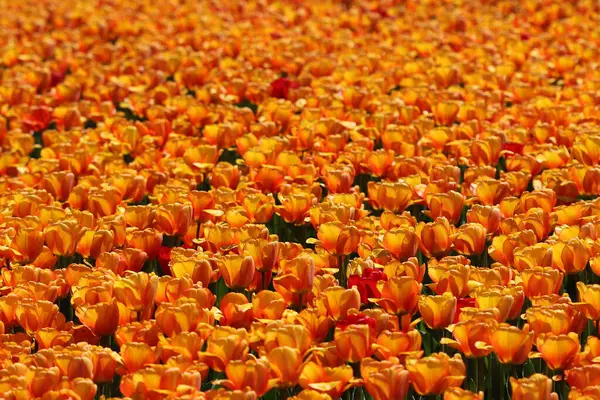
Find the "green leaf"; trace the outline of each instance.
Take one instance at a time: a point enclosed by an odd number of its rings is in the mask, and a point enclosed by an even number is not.
[[[258,106],[247,99],[243,99],[242,101],[234,105],[237,107],[242,108],[248,108],[252,110],[255,115],[257,112]]]
[[[220,302],[223,297],[229,292],[229,288],[226,285],[222,277],[217,281],[217,283],[216,292],[215,292],[217,299],[217,306],[220,305]]]
[[[276,388],[273,388],[261,397],[261,399],[266,400],[278,400],[281,398],[280,395],[280,390]]]

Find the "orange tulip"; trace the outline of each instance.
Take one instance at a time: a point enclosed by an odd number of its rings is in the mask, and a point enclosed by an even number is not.
[[[457,299],[450,293],[443,293],[443,295],[435,296],[422,296],[418,305],[419,311],[423,320],[428,327],[432,329],[442,329],[446,328],[453,323],[456,311]]]
[[[98,303],[109,302],[113,295],[112,282],[108,282],[103,284],[98,284],[95,286],[73,286],[72,291],[71,304],[75,307],[79,307],[83,305],[94,305]]]
[[[121,346],[120,353],[126,368],[129,373],[135,372],[147,365],[157,363],[160,355],[158,349],[145,343],[135,342],[129,342],[131,343],[126,343]]]
[[[344,329],[336,329],[334,339],[338,354],[341,359],[347,362],[354,363],[359,362],[360,360],[373,354],[374,350],[373,344],[375,340],[373,333],[368,325],[351,325]]]
[[[556,299],[549,299],[549,305],[536,305],[534,302],[533,307],[526,309],[525,318],[537,337],[542,333],[551,333],[556,335],[565,334],[571,331],[580,333],[583,329],[586,322],[585,316],[571,304],[560,302],[558,304]]]
[[[73,189],[75,182],[75,176],[72,172],[62,171],[57,171],[43,177],[39,184],[40,188],[46,191],[53,196],[55,200],[62,202],[66,200]]]
[[[593,362],[600,361],[600,339],[596,337],[589,335],[584,350],[586,360],[582,364],[586,361]]]
[[[496,136],[490,136],[482,140],[476,140],[472,142],[471,149],[471,156],[474,162],[479,165],[494,165],[498,162],[504,142],[503,138]]]
[[[345,193],[349,192],[353,182],[354,182],[355,172],[351,165],[331,165],[325,167],[322,172],[325,181],[329,192],[334,193]]]
[[[211,174],[210,181],[211,187],[219,188],[220,187],[228,187],[234,190],[238,185],[240,178],[240,172],[238,167],[226,162],[218,162],[214,167]]]
[[[287,303],[282,295],[276,292],[267,290],[263,290],[253,296],[252,303],[252,313],[255,318],[261,320],[280,320],[287,307]]]
[[[572,387],[569,392],[569,400],[585,399],[586,400],[596,400],[600,399],[600,386],[591,386],[583,388]],[[550,399],[552,400],[558,399],[557,393],[552,393],[557,396]]]
[[[212,280],[214,273],[211,263],[208,259],[199,256],[187,258],[187,257],[176,258],[168,263],[173,276],[179,278],[186,276],[190,277],[193,283],[202,283],[203,287],[208,287],[208,286]]]
[[[266,195],[262,193],[250,193],[243,198],[242,202],[242,206],[246,213],[249,220],[254,223],[267,223],[272,217],[275,211],[275,202],[272,194]]]
[[[472,290],[481,285],[477,282],[470,279],[471,267],[466,265],[458,264],[447,269],[443,268],[430,267],[429,272],[431,276],[439,273],[438,277],[434,275],[436,283],[429,284],[429,287],[436,293],[440,295],[444,293],[451,293],[458,298],[465,298]]]
[[[203,347],[205,340],[201,335],[195,332],[181,332],[169,338],[160,337],[158,347],[161,354],[161,358],[163,362],[168,363],[170,359],[175,357],[189,361],[197,359],[197,354]]]
[[[383,371],[392,367],[399,364],[399,360],[393,359],[378,361],[373,358],[369,357],[364,359],[360,361],[360,375],[366,379],[372,374]]]
[[[566,274],[573,274],[578,273],[585,268],[590,258],[590,254],[584,242],[578,238],[573,238],[566,242],[557,242],[552,247],[552,266],[560,270]]]
[[[112,382],[117,369],[124,363],[119,354],[107,348],[99,347],[90,348],[91,352],[91,359],[93,366],[93,380],[97,383],[105,383]]]
[[[145,229],[153,225],[156,210],[153,206],[148,205],[146,206],[126,206],[124,216],[125,221],[128,226],[135,227],[139,229]]]
[[[119,215],[114,216],[109,216],[101,218],[98,225],[99,229],[105,229],[112,232],[114,235],[114,246],[119,247],[124,245],[126,240],[126,226],[124,218]]]
[[[303,326],[287,324],[286,325],[270,324],[265,328],[264,337],[264,349],[269,352],[276,348],[283,346],[286,346],[298,349],[302,355],[305,355],[306,353],[311,347],[313,343],[311,335],[309,330]]]
[[[526,192],[521,195],[521,199],[520,201],[524,210],[527,211],[533,208],[540,208],[547,213],[551,213],[557,201],[557,195],[555,191],[551,189],[541,189],[530,192]]]
[[[303,361],[301,352],[296,348],[285,346],[273,348],[268,354],[267,357],[273,374],[279,379],[278,386],[282,388],[288,388],[297,385],[303,366]]]
[[[334,398],[338,398],[348,389],[353,386],[353,372],[351,366],[345,365],[333,368],[325,367],[315,362],[311,361],[304,365],[299,381],[300,386],[305,389],[313,389],[319,392],[327,394]]]
[[[452,237],[453,245],[454,250],[463,255],[476,255],[480,254],[485,250],[486,242],[486,230],[482,225],[475,223],[468,223],[460,226],[457,231]]]
[[[317,231],[317,236],[319,240],[309,239],[307,243],[313,243],[323,248],[331,254],[336,256],[341,255],[346,255],[352,253],[356,248],[360,240],[360,232],[355,226],[349,225],[345,225],[340,222],[335,221],[322,224]]]
[[[270,241],[266,239],[250,239],[242,243],[242,254],[246,256],[250,256],[254,259],[257,272],[258,271],[272,271],[275,267],[279,260],[280,254],[280,242],[274,241]]]
[[[384,149],[380,149],[374,151],[370,153],[366,161],[368,167],[372,174],[376,176],[380,177],[384,176],[393,163],[394,153],[395,152]]]
[[[280,273],[273,281],[274,288],[279,293],[289,302],[296,301],[295,296],[307,293],[312,289],[315,275],[315,263],[313,258],[309,257],[297,257],[290,261],[285,263]]]
[[[548,235],[551,228],[550,219],[549,215],[542,210],[538,208],[534,208],[527,211],[523,218],[522,217],[518,223],[518,227],[514,230],[523,230],[528,229],[532,230],[535,234],[538,240],[544,240]],[[505,222],[509,221],[507,219],[501,223],[504,231]],[[557,228],[557,233],[559,231]]]
[[[215,200],[212,192],[192,190],[188,194],[187,198],[191,203],[193,214],[193,220],[201,222],[209,221],[213,221],[218,217],[223,215],[223,211],[215,209]],[[152,215],[153,220],[154,215]]]
[[[253,175],[253,181],[256,182],[257,187],[261,190],[266,193],[271,193],[276,192],[279,187],[284,183],[285,175],[283,169],[279,167],[270,165],[262,165]]]
[[[278,197],[281,204],[280,206],[276,206],[277,213],[287,222],[299,225],[304,223],[310,208],[316,201],[316,200],[312,194],[300,193],[296,194],[292,194],[285,196],[280,194]]]
[[[166,275],[159,278],[154,298],[155,303],[158,304],[165,302],[174,302],[178,299],[184,296],[187,291],[193,287],[193,283],[191,279],[186,276],[182,278],[176,278]]]
[[[336,321],[344,318],[348,315],[348,311],[352,309],[360,309],[361,301],[359,292],[356,288],[346,289],[342,287],[336,286],[325,290],[317,300],[317,305],[322,315],[327,315],[331,317]]]
[[[99,303],[88,306],[86,305],[79,307],[75,310],[77,316],[83,324],[91,329],[97,336],[105,336],[112,335],[117,330],[119,319],[119,311],[116,303],[114,300],[107,303]]]
[[[578,333],[570,332],[566,334],[555,335],[551,334],[542,334],[537,337],[536,342],[536,346],[543,359],[552,370],[561,370],[570,368],[576,363],[580,348],[579,338]]]
[[[578,309],[580,309],[586,317],[591,320],[600,320],[600,285],[586,285],[582,282],[577,282],[577,287],[579,295],[580,303],[575,303]]]
[[[413,228],[395,228],[385,233],[382,240],[383,247],[391,253],[397,258],[404,261],[411,257],[415,256],[417,252],[419,244],[419,239]]]
[[[149,260],[153,260],[157,258],[163,239],[163,234],[157,230],[150,228],[140,230],[134,230],[127,233],[127,244],[146,253]]]
[[[376,344],[377,344],[376,356],[380,359],[390,359],[393,357],[397,357],[402,361],[407,355],[420,353],[422,341],[421,333],[416,329],[412,329],[407,332],[398,331],[396,332],[391,332],[387,330],[381,332],[377,338]]]
[[[426,214],[433,219],[436,219],[440,217],[446,217],[451,224],[456,224],[459,220],[461,215],[465,200],[464,196],[457,192],[451,190],[447,193],[432,194],[427,196],[427,206],[429,210]]]
[[[227,255],[217,259],[217,265],[225,283],[230,288],[246,288],[250,285],[255,274],[255,266],[253,258],[248,256],[232,255]]]
[[[206,351],[198,353],[200,361],[205,363],[211,368],[222,373],[232,360],[243,360],[247,356],[249,349],[245,330],[238,330],[228,327],[216,327],[207,342]]]
[[[228,293],[221,299],[220,308],[223,314],[221,320],[219,321],[222,326],[231,326],[237,328],[249,328],[253,318],[252,309],[252,304],[249,303],[245,295],[238,293]]]
[[[84,232],[76,221],[68,220],[54,223],[48,226],[45,231],[45,243],[53,254],[61,256],[70,256],[74,254],[78,244]]]
[[[274,384],[269,375],[269,361],[263,358],[259,359],[250,358],[246,361],[236,360],[231,361],[225,368],[225,372],[228,379],[216,381],[217,383],[231,390],[245,390],[250,387],[258,396],[264,395]]]
[[[389,313],[399,315],[410,314],[414,314],[417,308],[421,295],[421,285],[414,279],[408,276],[391,278],[383,283],[381,290],[381,298],[373,300],[384,309]]]
[[[174,203],[172,204],[161,204],[156,210],[155,219],[154,223],[157,229],[158,229],[165,234],[171,236],[184,235],[187,231],[192,221],[193,213],[192,206],[189,204]]]
[[[600,365],[596,364],[591,364],[589,365],[581,366],[572,368],[565,371],[566,378],[570,388],[575,388],[584,389],[587,387],[591,387],[600,385]]]
[[[456,387],[454,387],[447,390],[444,394],[443,400],[483,400],[484,398],[483,392],[476,393]]]
[[[449,125],[453,124],[459,111],[459,105],[455,103],[449,101],[437,102],[432,108],[433,113],[436,121],[439,125]]]
[[[148,365],[132,373],[123,376],[119,389],[124,396],[130,396],[136,398],[153,398],[157,396],[161,397],[166,395],[177,396],[184,394],[196,394],[201,386],[202,375],[203,373],[200,368],[190,367],[184,371],[185,365],[163,365],[155,364],[153,365]],[[138,383],[143,381],[143,385]]]
[[[388,211],[383,211],[380,217],[380,222],[382,227],[386,230],[390,230],[396,227],[415,227],[417,224],[416,218],[406,211],[401,214],[396,214],[392,212]]]
[[[391,183],[389,182],[377,182],[370,181],[368,184],[368,195],[369,199],[375,208],[382,209],[396,213],[401,213],[409,206],[413,203],[413,191],[410,185],[404,182]]]
[[[527,324],[522,329],[506,324],[500,324],[492,334],[490,343],[494,351],[498,357],[501,363],[519,365],[526,362],[532,349],[534,337]]]
[[[148,321],[146,320],[142,322],[133,322],[119,327],[115,333],[115,339],[118,345],[122,346],[123,343],[134,342],[144,342],[154,346],[158,344],[160,331],[159,327],[154,320]]]
[[[509,285],[501,288],[499,286],[490,288],[493,290],[500,291],[504,295],[511,296],[514,300],[512,304],[511,308],[508,314],[508,320],[513,320],[517,319],[521,315],[521,311],[525,302],[525,296],[523,288],[521,285],[510,283]]]
[[[347,224],[354,220],[359,220],[366,212],[366,211],[347,204],[339,204],[332,202],[326,202],[313,205],[308,211],[308,216],[313,226],[316,230],[322,224],[329,222],[333,222],[337,221],[342,223]]]
[[[518,233],[497,236],[492,239],[492,243],[488,250],[490,257],[496,261],[508,266],[514,265],[522,271],[522,260],[518,260],[519,262],[515,262],[515,256],[518,259],[521,250],[519,249],[535,245],[537,246],[535,250],[528,250],[527,256],[535,257],[536,260],[542,261],[547,255],[545,246],[536,245],[537,241],[534,231],[529,230],[525,230]],[[541,265],[545,267],[550,265]],[[525,249],[521,249],[524,253]],[[532,267],[539,265],[532,265]]]
[[[150,275],[144,272],[133,273],[117,279],[114,284],[114,294],[116,299],[122,303],[128,308],[137,312],[141,311],[152,304],[158,287],[158,277],[154,275]]]
[[[186,299],[182,299],[174,304],[170,303],[163,303],[159,305],[155,313],[156,324],[163,333],[169,337],[171,337],[182,332],[187,332],[194,331],[202,319],[202,311],[195,301],[186,301]]]
[[[550,267],[534,267],[536,268],[526,269],[521,272],[521,277],[523,280],[523,284],[525,295],[529,298],[546,295],[554,294],[558,294],[562,286],[563,278],[564,276],[562,272]]]
[[[451,225],[445,217],[441,217],[430,223],[426,223],[422,222],[417,225],[416,231],[416,235],[418,238],[419,247],[425,256],[429,258],[432,257],[440,258],[448,254],[451,249],[453,233],[457,230],[453,225]]]
[[[452,387],[460,387],[466,376],[466,369],[461,357],[458,353],[451,358],[446,353],[435,353],[430,356],[419,359],[408,359],[406,367],[409,372],[409,379],[412,383],[415,390],[419,395],[441,394]]]
[[[62,346],[64,347],[71,343],[74,336],[67,331],[62,331],[56,328],[50,327],[40,329],[36,334],[35,332],[35,339],[38,349],[46,349],[51,348],[55,346]]]
[[[58,306],[48,301],[42,300],[37,301],[29,299],[27,300],[23,299],[17,306],[15,315],[19,324],[28,334],[32,335],[34,334],[43,328],[52,327],[56,327],[61,316],[64,323],[64,317],[59,311]]]
[[[303,326],[310,332],[311,336],[315,342],[322,342],[327,335],[333,323],[331,317],[321,314],[318,309],[314,308],[315,309],[303,309],[296,317],[295,322]]]
[[[482,179],[475,182],[475,193],[479,201],[480,201],[485,205],[494,205],[499,204],[501,200],[510,195],[510,186],[508,182],[491,179]]]
[[[512,277],[512,272],[506,267],[502,265],[497,265],[493,268],[472,268],[471,270],[470,279],[477,282],[487,289],[493,286],[500,286],[507,285]]]
[[[393,259],[386,263],[383,270],[385,274],[388,278],[395,277],[405,276],[409,276],[421,283],[423,280],[426,268],[425,264],[419,264],[417,257],[413,257],[404,262]]]
[[[19,262],[25,264],[33,261],[43,252],[44,240],[43,233],[39,229],[31,227],[22,226],[17,229],[10,245],[13,261]]]
[[[370,372],[368,376],[363,376],[365,388],[374,400],[386,400],[401,399],[405,398],[409,389],[409,372],[400,365],[393,365],[387,368],[376,371]]]
[[[486,206],[475,204],[468,210],[466,214],[467,218],[467,222],[472,223],[478,223],[482,225],[486,230],[490,234],[494,234],[499,230],[502,215],[501,214],[499,208],[492,206]]]
[[[77,253],[86,258],[88,257],[94,259],[98,258],[102,253],[111,251],[114,244],[114,234],[112,231],[104,230],[86,230],[83,234],[77,246]]]
[[[122,195],[117,189],[113,187],[114,188],[90,190],[87,198],[88,210],[97,218],[115,214],[118,207],[122,200]]]
[[[243,207],[239,206],[230,206],[225,212],[223,219],[226,222],[233,228],[238,228],[243,226],[247,223],[252,222],[248,214]],[[194,235],[196,230],[192,228],[192,232]]]
[[[475,306],[480,309],[484,310],[485,309],[495,308],[500,311],[499,318],[500,322],[506,321],[509,317],[512,308],[516,300],[513,296],[495,288],[488,290],[484,288],[480,288],[475,291]],[[519,306],[518,313],[521,309]]]
[[[491,318],[482,319],[476,318],[456,323],[451,329],[454,339],[442,338],[441,343],[446,344],[462,353],[469,358],[475,358],[487,356],[491,353],[492,347],[490,346],[492,335],[498,324],[496,320]]]
[[[212,168],[217,162],[222,151],[216,146],[209,144],[202,144],[197,146],[186,149],[183,158],[187,164],[192,165],[200,169]],[[216,125],[207,126],[208,130],[206,136],[211,138],[219,132],[223,135],[226,135],[225,128],[221,129]]]
[[[41,223],[44,228],[51,224],[62,221],[67,219],[67,215],[66,211],[62,208],[57,206],[47,205],[42,205],[39,209],[39,214],[38,216]]]
[[[88,358],[66,353],[56,354],[55,362],[60,371],[61,375],[66,377],[70,380],[73,380],[77,378],[82,378],[91,379],[93,376],[93,362]]]
[[[260,224],[245,224],[234,231],[234,239],[237,243],[241,243],[251,239],[269,239],[269,230],[264,225]]]

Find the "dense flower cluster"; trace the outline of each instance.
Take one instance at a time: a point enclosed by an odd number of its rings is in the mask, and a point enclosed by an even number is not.
[[[338,399],[392,400],[443,395],[443,399],[600,399],[600,24],[600,4],[595,0],[289,0],[179,0],[24,0],[0,2],[0,347],[0,399],[92,399],[97,398],[234,400],[273,399],[319,400]]]

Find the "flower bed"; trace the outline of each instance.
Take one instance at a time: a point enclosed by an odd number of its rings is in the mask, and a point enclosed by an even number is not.
[[[600,4],[594,0],[344,0],[161,1],[141,0],[23,0],[2,4],[0,35],[0,399],[82,399],[94,398],[243,400],[414,399],[600,399],[600,73],[598,68]]]

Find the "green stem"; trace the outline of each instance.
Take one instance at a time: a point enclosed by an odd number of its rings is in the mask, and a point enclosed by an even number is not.
[[[347,286],[347,264],[348,256],[340,255],[339,258],[339,274],[338,278],[341,287],[346,288]]]
[[[506,372],[506,366],[500,363],[498,358],[497,360],[498,364],[499,367],[501,380],[500,380],[499,384],[500,400],[504,400],[505,396],[505,387],[507,379]]]
[[[480,360],[479,358],[475,358],[474,360],[475,366],[475,390],[476,388],[475,392],[478,392],[480,389],[480,368],[479,363],[480,365]]]
[[[577,297],[577,290],[576,286],[577,280],[577,275],[569,274],[565,276],[563,284],[564,286],[564,292],[566,292],[573,301],[576,301]]]
[[[100,345],[107,348],[112,348],[112,335],[106,335],[108,336],[103,336],[100,341]]]
[[[476,388],[476,392],[480,392],[479,391],[484,389],[485,377],[485,372],[484,370],[485,366],[482,358],[475,358],[475,374]]]
[[[441,332],[440,344],[443,341],[441,340],[447,337],[446,329],[442,329]],[[441,344],[441,352],[446,353],[447,353],[447,348],[446,344]]]

